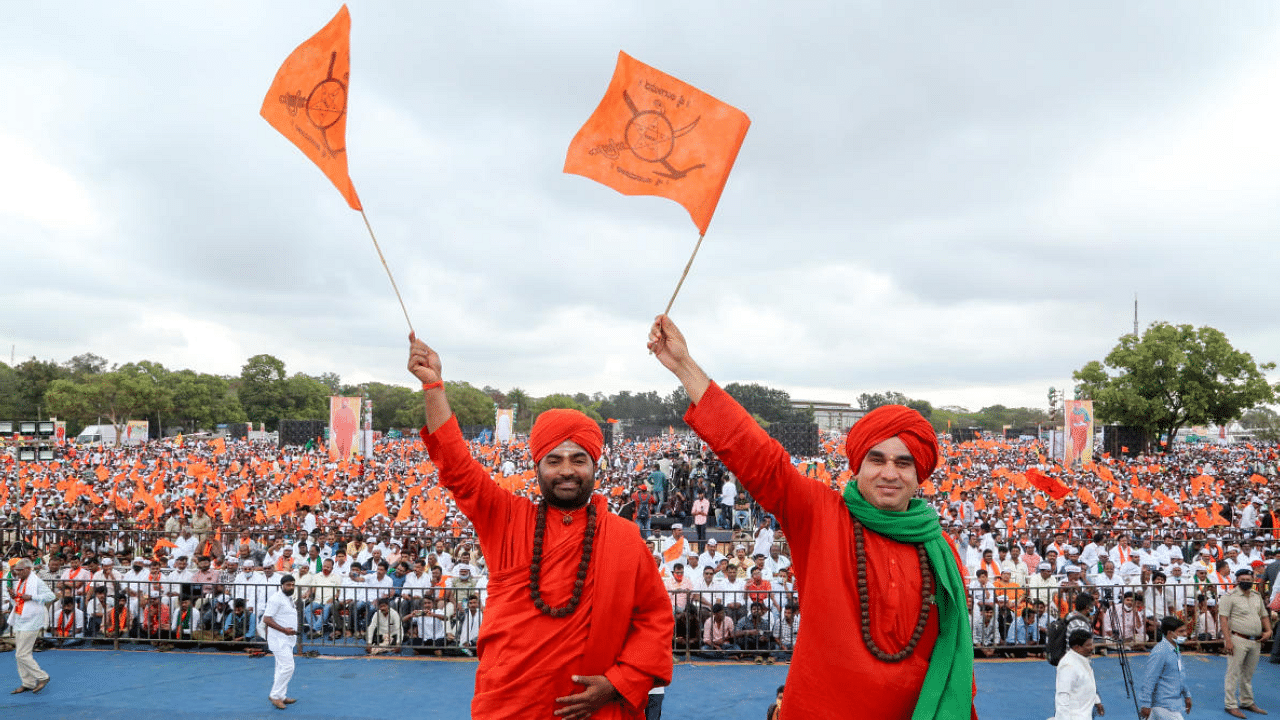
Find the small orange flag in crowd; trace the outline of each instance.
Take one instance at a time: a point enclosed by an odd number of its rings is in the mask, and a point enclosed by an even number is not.
[[[700,232],[705,234],[750,123],[745,113],[675,78],[665,74],[620,52],[612,80],[600,104],[571,142],[563,172],[581,175],[606,185],[626,195],[657,195],[676,201],[687,209]]]
[[[348,174],[345,134],[348,94],[350,17],[345,4],[330,22],[316,34],[296,48],[279,69],[262,105],[261,115],[318,166],[340,191],[352,209],[361,210],[361,205]]]

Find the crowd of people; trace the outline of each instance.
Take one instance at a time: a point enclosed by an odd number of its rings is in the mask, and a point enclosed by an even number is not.
[[[483,618],[488,577],[485,555],[467,521],[438,482],[419,440],[382,441],[368,460],[333,461],[323,453],[244,442],[188,442],[176,438],[111,448],[69,448],[54,462],[22,463],[1,454],[4,545],[13,557],[28,557],[59,598],[49,608],[47,636],[56,644],[144,639],[166,648],[202,644],[254,651],[261,642],[257,619],[282,574],[296,576],[304,642],[363,645],[367,652],[471,653]],[[1186,621],[1193,647],[1216,652],[1224,644],[1218,604],[1243,568],[1258,574],[1259,590],[1270,594],[1276,585],[1280,508],[1275,446],[1178,445],[1162,456],[1102,457],[1068,471],[1045,458],[1038,440],[981,439],[944,445],[945,463],[920,492],[939,514],[966,567],[975,654],[983,657],[1042,653],[1049,622],[1069,614],[1082,593],[1097,600],[1090,627],[1101,653],[1117,641],[1137,649],[1155,644],[1164,617]],[[605,447],[596,488],[649,539],[676,614],[676,652],[770,662],[788,657],[801,621],[786,537],[699,440],[673,434]],[[471,450],[501,486],[527,495],[537,492],[527,446],[471,442]],[[851,475],[834,436],[824,438],[822,455],[797,461],[802,472],[839,490]],[[1067,489],[1057,499],[1041,487],[1045,475]]]

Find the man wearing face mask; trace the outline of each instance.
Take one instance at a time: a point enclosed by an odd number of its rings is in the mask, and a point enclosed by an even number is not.
[[[293,704],[296,700],[287,696],[288,685],[294,673],[294,652],[298,623],[298,614],[293,595],[295,588],[295,578],[287,573],[281,579],[280,588],[268,599],[262,622],[267,627],[266,634],[268,647],[275,660],[274,682],[269,698],[272,705],[283,710],[289,704]]]
[[[1152,651],[1138,695],[1141,704],[1140,717],[1156,720],[1184,720],[1184,713],[1190,713],[1192,708],[1192,696],[1186,684],[1182,665],[1181,648],[1187,637],[1187,628],[1184,622],[1173,616],[1166,616],[1160,624],[1162,639]]]
[[[1221,598],[1219,605],[1219,614],[1225,651],[1230,655],[1225,681],[1225,711],[1238,719],[1247,717],[1241,710],[1267,714],[1253,702],[1252,679],[1259,659],[1261,644],[1271,636],[1269,616],[1260,594],[1253,590],[1253,572],[1244,567],[1236,573],[1237,587]]]

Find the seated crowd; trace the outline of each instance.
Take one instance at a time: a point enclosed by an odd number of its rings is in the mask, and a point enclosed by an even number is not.
[[[331,462],[322,454],[244,443],[177,443],[166,439],[128,448],[72,452],[60,463],[20,463],[0,456],[5,504],[0,540],[37,563],[37,573],[60,597],[50,608],[47,635],[54,644],[145,641],[166,648],[205,645],[254,651],[263,645],[256,628],[267,597],[286,573],[295,576],[304,643],[352,645],[371,653],[471,654],[483,619],[489,569],[468,523],[435,482],[435,473],[417,440],[383,442],[365,463]],[[1037,441],[982,440],[944,445],[948,462],[920,492],[937,511],[967,573],[975,651],[979,657],[1041,653],[1048,623],[1070,614],[1084,595],[1094,600],[1087,622],[1102,650],[1118,640],[1135,649],[1151,642],[1162,619],[1172,615],[1191,623],[1193,643],[1210,650],[1221,640],[1216,604],[1244,568],[1257,574],[1259,589],[1270,594],[1276,585],[1280,500],[1270,489],[1276,477],[1275,448],[1180,446],[1157,458],[1107,458],[1070,471],[1045,462]],[[737,657],[765,663],[790,656],[801,620],[785,536],[696,437],[670,435],[615,444],[602,457],[599,486],[617,513],[635,522],[650,541],[677,619],[673,651],[686,656]],[[497,446],[475,442],[474,455],[493,468],[495,481],[519,493],[532,493],[531,462],[523,445]],[[802,472],[838,490],[850,477],[834,435],[819,457],[796,461]],[[1054,475],[1069,491],[1055,501],[1027,479],[1033,468]],[[729,532],[721,543],[707,533],[716,526]]]

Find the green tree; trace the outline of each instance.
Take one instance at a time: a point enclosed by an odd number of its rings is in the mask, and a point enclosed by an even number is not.
[[[604,418],[593,408],[580,403],[572,396],[565,394],[553,394],[533,401],[531,411],[527,419],[517,421],[515,428],[517,432],[525,433],[529,432],[538,415],[547,410],[557,408],[578,410],[597,422],[603,422]]]
[[[71,378],[82,379],[88,376],[105,372],[108,368],[108,360],[93,353],[83,353],[73,357],[63,364]]]
[[[422,393],[406,387],[375,382],[369,382],[355,388],[351,395],[368,395],[373,407],[373,427],[377,430],[385,430],[396,428],[421,427],[423,420]]]
[[[1174,437],[1179,429],[1187,425],[1215,423],[1221,425],[1240,417],[1244,411],[1275,400],[1277,388],[1267,382],[1261,371],[1275,369],[1275,363],[1257,364],[1250,354],[1234,349],[1223,333],[1213,328],[1155,322],[1140,337],[1127,333],[1102,362],[1092,361],[1074,373],[1083,397],[1093,399],[1098,420],[1142,428],[1149,440],[1161,436]]]
[[[19,376],[15,369],[4,363],[0,362],[0,418],[16,419],[20,416],[19,409],[21,405],[19,389]]]
[[[209,430],[222,422],[246,422],[247,417],[227,378],[186,370],[170,373],[169,388],[173,398],[173,418],[187,432]]]
[[[503,407],[516,409],[515,418],[515,432],[527,432],[531,425],[534,399],[521,389],[517,387],[509,391],[506,395],[506,402]]]
[[[87,424],[88,420],[99,416],[106,419],[115,427],[118,440],[124,436],[125,426],[128,420],[148,417],[153,409],[163,398],[163,390],[148,371],[136,364],[128,364],[112,371],[91,375],[79,382],[64,378],[51,382],[46,395],[51,413],[75,419]]]
[[[56,380],[69,377],[69,370],[51,361],[41,361],[33,357],[19,364],[14,368],[16,375],[16,419],[40,419],[57,413],[51,413],[45,406],[45,395],[51,384]]]
[[[723,388],[725,392],[735,399],[763,425],[779,422],[804,422],[812,420],[812,411],[792,409],[790,395],[781,389],[772,388],[757,384],[730,383]]]
[[[492,427],[495,422],[495,404],[492,398],[482,390],[475,388],[466,382],[458,381],[450,381],[445,384],[446,396],[460,426],[485,426]]]
[[[290,409],[286,400],[285,383],[286,377],[284,363],[273,355],[261,354],[250,358],[243,367],[235,388],[237,396],[249,422],[266,423],[274,430],[279,419],[288,416]]]
[[[1257,439],[1264,442],[1273,443],[1280,442],[1280,414],[1268,407],[1260,407],[1245,413],[1241,420],[1242,425]]]
[[[283,382],[283,391],[284,407],[278,417],[263,420],[269,429],[276,429],[280,419],[310,420],[327,420],[329,416],[329,400],[331,388],[319,379],[302,373],[296,373]]]

